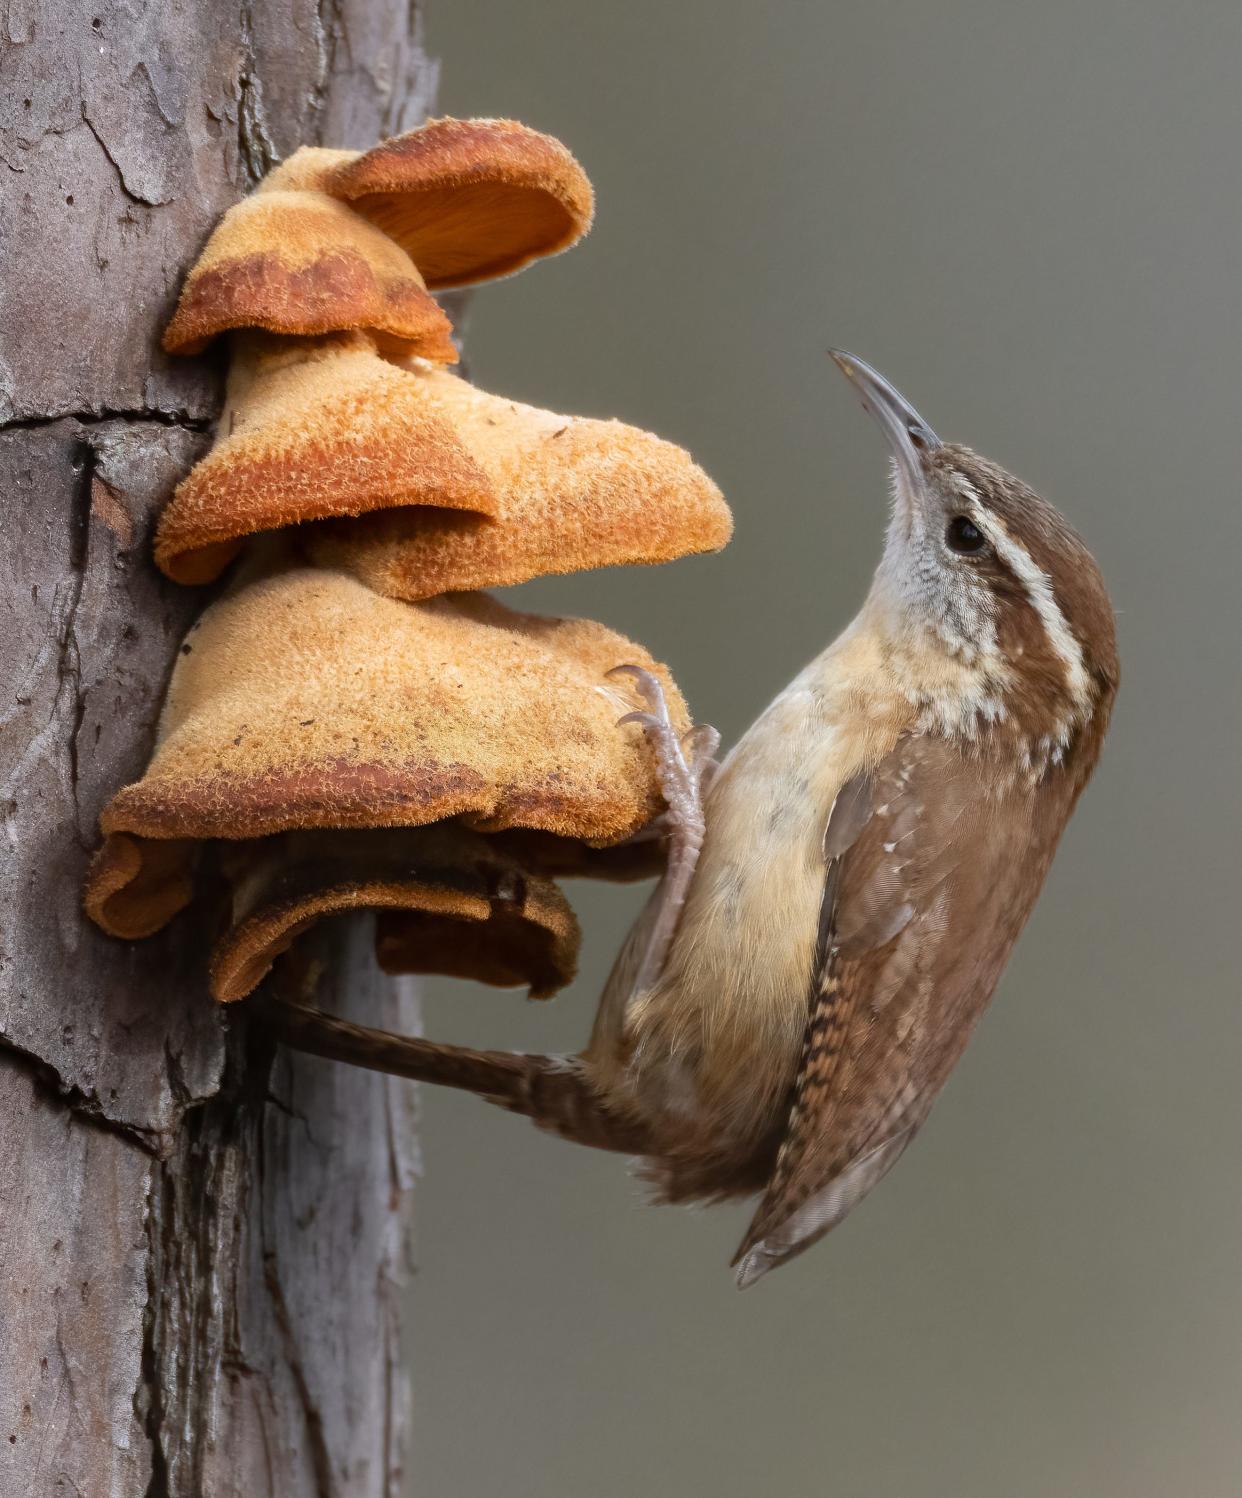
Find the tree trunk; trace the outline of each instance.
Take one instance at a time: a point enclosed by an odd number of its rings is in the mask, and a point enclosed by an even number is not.
[[[361,146],[418,122],[435,86],[408,8],[391,0],[238,0],[237,6],[136,0],[12,0],[0,5],[0,468],[4,510],[0,586],[0,1495],[397,1495],[407,1399],[398,1348],[398,1288],[405,1269],[414,1158],[409,1084],[280,1053],[244,1012],[220,1016],[205,995],[206,916],[190,911],[159,937],[133,945],[104,937],[80,915],[80,884],[103,800],[143,769],[171,659],[204,594],[164,583],[148,559],[152,521],[173,485],[206,444],[221,390],[218,362],[164,359],[157,343],[185,271],[220,213],[277,159],[302,142]],[[399,1029],[416,1029],[413,994],[375,977],[366,927],[346,919],[321,936],[326,1003],[348,981],[350,1014]]]

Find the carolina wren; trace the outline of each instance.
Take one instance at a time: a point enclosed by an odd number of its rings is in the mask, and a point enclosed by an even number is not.
[[[702,727],[678,743],[654,678],[632,670],[667,800],[668,869],[615,962],[586,1050],[572,1058],[481,1052],[386,1036],[308,1010],[281,1006],[281,1026],[294,1045],[398,1073],[469,1089],[573,1140],[635,1154],[663,1202],[761,1195],[735,1262],[742,1287],[799,1253],[835,1226],[892,1167],[922,1124],[991,995],[1045,878],[1059,837],[1098,759],[1119,679],[1113,613],[1099,569],[1081,540],[1055,509],[1010,474],[964,447],[943,442],[890,384],[858,358],[832,355],[882,429],[893,454],[893,506],[882,557],[860,614],[774,701],[716,770],[714,732]]]

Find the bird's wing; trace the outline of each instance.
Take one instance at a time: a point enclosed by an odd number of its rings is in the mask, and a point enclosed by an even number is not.
[[[1014,876],[1030,834],[1026,800],[992,797],[978,764],[941,738],[913,734],[903,737],[883,761],[843,786],[829,815],[824,844],[826,870],[803,1050],[781,1148],[760,1205],[735,1260],[743,1286],[800,1252],[837,1224],[894,1164],[922,1121],[994,984],[1030,902],[1013,912]]]

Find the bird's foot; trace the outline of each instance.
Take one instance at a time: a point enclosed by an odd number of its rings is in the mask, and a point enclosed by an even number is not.
[[[641,667],[626,664],[616,667],[607,674],[611,677],[625,675],[632,678],[647,709],[628,713],[618,720],[618,727],[633,722],[641,725],[655,753],[661,789],[668,810],[666,824],[670,833],[676,837],[680,828],[702,823],[701,798],[718,766],[714,756],[719,746],[719,733],[709,725],[696,725],[680,737],[672,723],[661,683],[655,675]]]
[[[719,745],[719,733],[709,725],[696,725],[680,736],[671,721],[662,685],[652,673],[633,665],[620,665],[608,673],[610,677],[630,675],[646,708],[623,715],[617,724],[639,723],[655,755],[659,783],[667,811],[650,826],[668,839],[667,867],[659,890],[659,907],[651,926],[649,939],[632,991],[634,996],[651,988],[659,978],[695,871],[705,832],[703,797],[718,766],[714,756]]]

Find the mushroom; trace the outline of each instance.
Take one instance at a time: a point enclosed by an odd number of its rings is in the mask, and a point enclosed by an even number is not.
[[[629,843],[662,809],[654,765],[638,727],[616,725],[629,700],[604,678],[613,667],[632,662],[653,671],[664,684],[673,721],[683,731],[690,727],[684,703],[667,673],[646,651],[596,622],[518,614],[483,594],[459,594],[415,604],[384,598],[341,572],[290,566],[240,586],[210,606],[189,633],[173,671],[152,763],[141,780],[117,792],[100,817],[105,841],[91,869],[86,908],[105,929],[132,936],[153,931],[190,897],[189,866],[196,840],[251,840],[298,829],[418,827],[454,818],[482,833],[507,833],[508,850],[534,874],[589,864],[591,850],[617,848],[623,877],[637,871]],[[169,840],[178,842],[176,891],[161,905],[152,900],[155,864],[167,865]]]
[[[371,330],[386,348],[442,362],[457,361],[450,320],[432,297],[409,255],[380,229],[339,200],[321,192],[303,189],[259,191],[238,203],[224,215],[186,279],[177,308],[162,340],[166,352],[196,355],[219,333],[236,328],[259,328],[284,334],[313,335],[358,328]]]
[[[356,328],[371,330],[386,350],[449,363],[456,361],[451,324],[427,290],[460,286],[513,273],[534,260],[566,249],[589,229],[593,210],[592,186],[579,165],[561,142],[512,121],[440,119],[364,152],[303,147],[267,176],[255,192],[226,212],[190,273],[162,343],[169,353],[196,354],[224,330],[251,326],[285,334],[310,335]]]
[[[492,482],[424,394],[421,380],[381,359],[371,338],[357,332],[304,340],[250,332],[236,335],[223,419],[215,446],[181,483],[160,519],[155,542],[155,561],[168,576],[184,584],[214,579],[240,549],[245,535],[325,516],[352,515],[390,505],[467,508],[483,517],[499,513]]]
[[[210,992],[220,1002],[232,1002],[249,994],[296,939],[322,918],[346,911],[380,911],[375,948],[381,968],[388,973],[445,974],[502,986],[528,986],[532,998],[548,998],[574,977],[579,940],[578,924],[563,894],[550,879],[532,874],[491,840],[454,823],[429,827],[357,831],[303,831],[224,846],[222,861],[233,896],[227,929],[215,944],[210,965]]]
[[[91,861],[84,894],[85,913],[107,934],[126,939],[142,939],[160,930],[194,898],[194,869],[199,846],[192,840],[174,838],[158,841],[134,838],[121,832],[107,837]]]
[[[250,534],[298,522],[344,516],[365,518],[311,528],[304,537],[312,558],[353,573],[378,591],[406,599],[520,582],[538,575],[614,565],[660,562],[724,546],[732,530],[729,510],[715,485],[681,448],[621,422],[566,417],[493,396],[421,359],[400,368],[382,359],[364,334],[312,341],[239,334],[221,439],[180,485],[160,519],[155,546],[156,562],[167,575],[185,584],[209,581],[221,572]]]
[[[593,214],[593,194],[589,180],[571,153],[558,141],[511,120],[442,118],[382,143],[351,160],[334,163],[323,179],[326,190],[348,201],[406,249],[431,288],[458,287],[514,273],[535,260],[567,249],[589,229]]]
[[[685,705],[666,671],[639,647],[595,622],[518,614],[475,589],[599,565],[660,561],[724,545],[732,524],[720,493],[680,448],[623,424],[559,416],[479,392],[439,367],[456,359],[449,322],[428,291],[503,276],[573,243],[591,225],[592,188],[561,144],[509,120],[440,120],[363,152],[302,148],[224,217],[188,277],[164,346],[191,354],[227,331],[232,355],[224,418],[213,449],[176,490],[157,527],[156,560],[167,576],[188,583],[214,580],[252,535],[298,528],[255,549],[230,591],[210,605],[186,638],[172,674],[149,769],[107,804],[85,894],[86,911],[105,931],[132,939],[156,932],[205,887],[227,893],[227,916],[211,958],[211,992],[224,1003],[245,996],[310,925],[343,911],[375,911],[377,957],[387,972],[439,972],[551,994],[574,974],[579,928],[554,878],[569,873],[627,879],[656,871],[664,859],[656,820],[663,804],[654,761],[611,670],[640,665],[662,681],[675,728],[690,732]]]
[[[349,521],[314,527],[305,538],[313,559],[350,571],[379,592],[405,599],[423,599],[446,592],[515,584],[540,575],[615,565],[660,562],[724,547],[733,529],[730,511],[716,486],[680,447],[620,422],[558,415],[483,392],[446,371],[416,360],[411,366],[427,408],[456,435],[464,450],[488,478],[499,505],[498,519],[442,508],[391,508]]]

